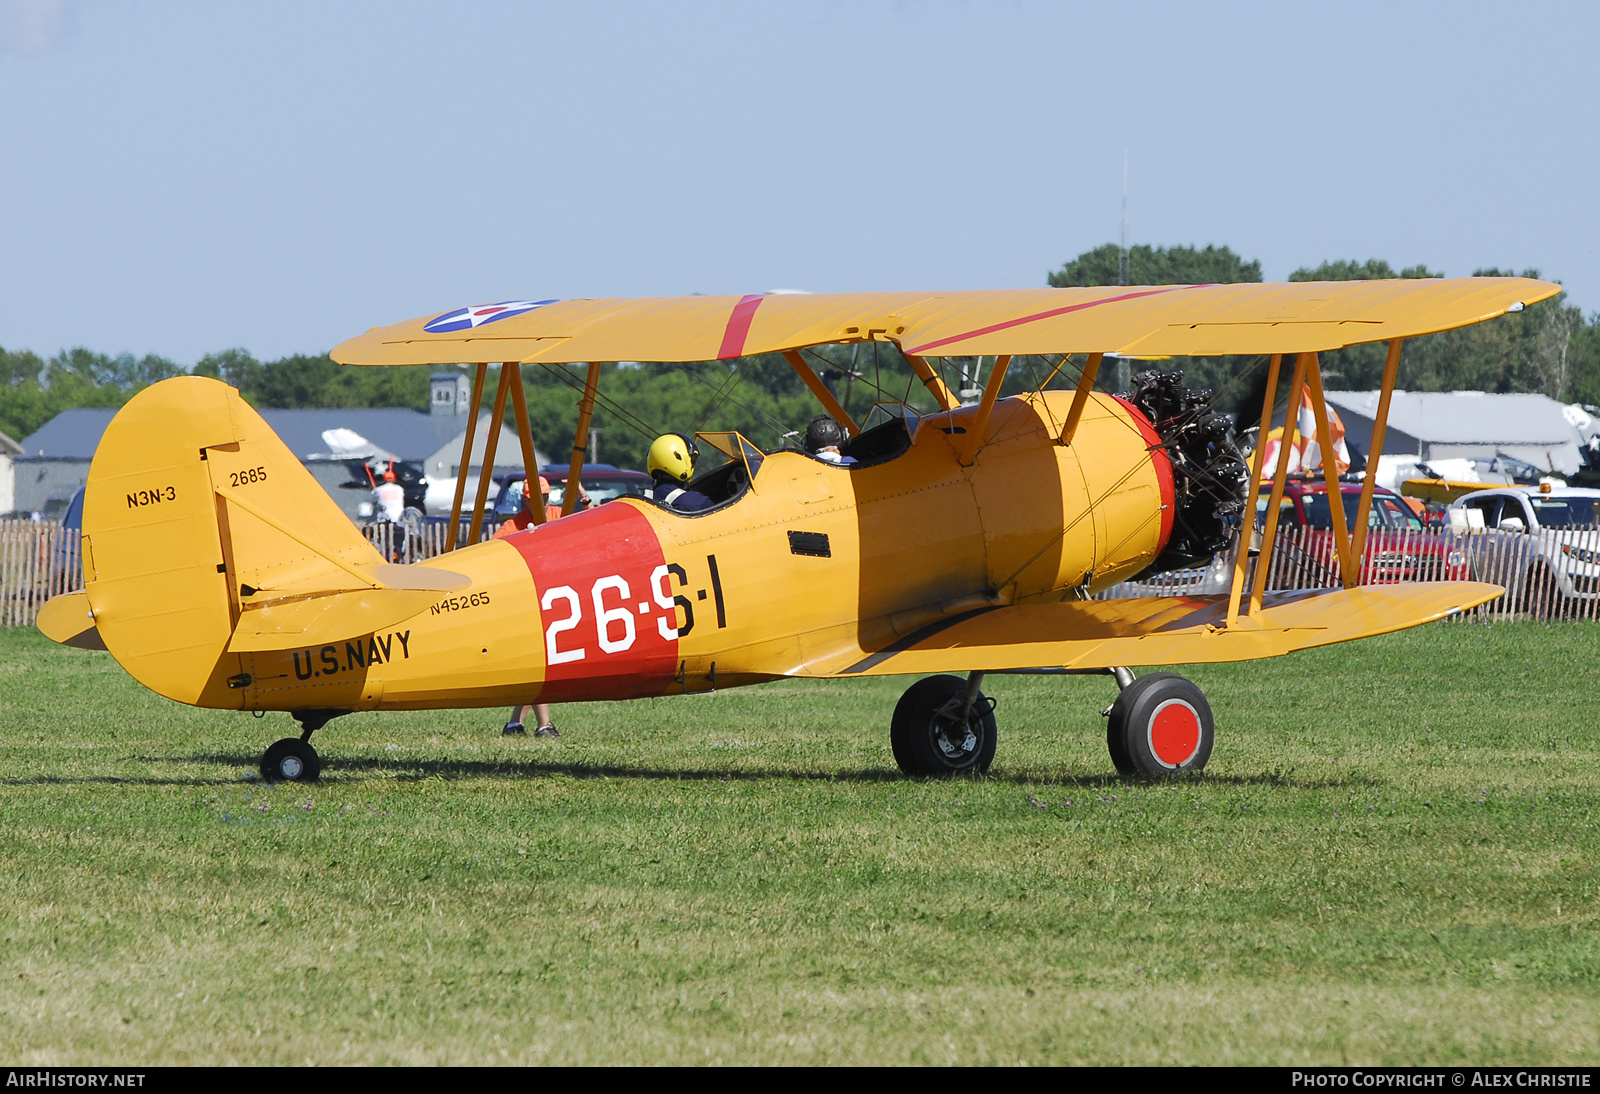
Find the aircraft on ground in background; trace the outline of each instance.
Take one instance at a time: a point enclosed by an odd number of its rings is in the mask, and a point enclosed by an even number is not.
[[[1233,444],[1231,422],[1173,372],[1144,372],[1119,396],[1094,389],[1104,356],[1261,355],[1271,393],[1290,368],[1289,406],[1308,400],[1321,450],[1332,449],[1317,354],[1368,341],[1389,343],[1372,450],[1379,453],[1404,339],[1491,319],[1561,292],[1557,285],[1518,277],[1358,282],[503,302],[375,328],[332,351],[345,366],[475,364],[476,380],[461,464],[466,467],[492,364],[500,364],[491,422],[513,407],[526,467],[535,466],[520,369],[587,363],[570,473],[580,473],[603,361],[691,362],[780,353],[848,434],[846,467],[795,450],[763,451],[735,432],[698,434],[726,460],[691,484],[716,504],[693,514],[633,496],[479,544],[499,431],[489,431],[465,547],[412,566],[384,562],[235,389],[203,377],[170,378],[134,396],[108,427],[90,470],[83,520],[85,590],[51,600],[38,623],[56,641],[108,649],[135,679],[173,700],[206,707],[291,712],[303,731],[268,748],[262,767],[269,779],[315,778],[321,763],[308,738],[331,718],[358,710],[506,706],[703,692],[779,679],[918,674],[889,719],[894,756],[907,774],[942,775],[986,770],[995,752],[997,721],[981,682],[995,673],[1109,674],[1120,687],[1108,724],[1108,747],[1118,771],[1154,776],[1203,768],[1214,744],[1213,712],[1195,684],[1167,672],[1135,677],[1128,667],[1257,659],[1414,626],[1501,596],[1501,587],[1467,581],[1356,586],[1374,484],[1370,475],[1347,522],[1332,460],[1326,472],[1344,588],[1273,593],[1237,547],[1263,473],[1261,449],[1248,467]],[[919,415],[903,399],[878,405],[878,422],[856,423],[807,356],[835,344],[876,343],[903,356],[939,408]],[[1228,594],[1095,600],[1093,594],[1132,577],[1196,564],[1235,544]],[[943,358],[994,357],[979,403],[961,406],[942,379]],[[1014,360],[1051,372],[1024,394],[999,397]],[[1260,549],[1270,558],[1287,468],[1278,462]],[[457,481],[451,527],[465,506],[466,475]],[[1077,372],[1075,390],[1048,389],[1055,375]],[[1278,450],[1295,449],[1294,420]]]

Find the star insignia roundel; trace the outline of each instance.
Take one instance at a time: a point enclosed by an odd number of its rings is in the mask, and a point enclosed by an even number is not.
[[[450,333],[475,328],[494,321],[522,314],[559,301],[552,299],[533,301],[518,300],[479,305],[457,309],[441,315],[427,322],[422,329],[429,333]]]

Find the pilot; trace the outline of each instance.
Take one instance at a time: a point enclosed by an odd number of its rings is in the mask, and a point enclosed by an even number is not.
[[[711,499],[697,491],[686,489],[686,485],[693,474],[695,458],[699,455],[696,446],[684,434],[670,433],[658,437],[649,448],[647,468],[654,482],[652,497],[672,509],[681,512],[694,512],[706,509],[713,505]]]
[[[845,433],[839,423],[829,415],[824,414],[815,416],[809,423],[805,438],[805,448],[806,452],[826,461],[844,466],[854,465],[857,461],[853,458],[841,455],[840,446],[844,443]]]

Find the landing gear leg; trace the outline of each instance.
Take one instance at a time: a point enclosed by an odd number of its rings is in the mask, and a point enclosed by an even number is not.
[[[292,716],[301,724],[302,732],[299,738],[290,737],[281,739],[268,748],[261,762],[260,769],[263,779],[270,783],[283,782],[313,782],[321,775],[321,759],[310,743],[310,736],[332,719],[351,712],[347,710],[319,710],[293,711]]]
[[[1169,673],[1152,673],[1135,680],[1127,669],[1114,669],[1121,692],[1108,711],[1107,742],[1111,759],[1120,774],[1160,777],[1204,769],[1214,744],[1214,721],[1210,707],[1202,691],[1188,679]]]

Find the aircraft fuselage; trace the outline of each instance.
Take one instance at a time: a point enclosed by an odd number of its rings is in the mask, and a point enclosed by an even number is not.
[[[359,639],[236,656],[250,684],[227,697],[247,709],[406,709],[630,698],[741,685],[786,676],[840,671],[895,643],[981,606],[1058,599],[1104,589],[1146,568],[1162,550],[1172,529],[1172,471],[1141,413],[1111,396],[1094,395],[1071,446],[1058,443],[1071,394],[1052,391],[998,401],[986,430],[990,438],[967,467],[959,459],[975,407],[924,417],[905,452],[875,465],[844,468],[794,451],[770,454],[740,498],[704,514],[678,514],[643,500],[625,499],[424,563],[468,576],[472,583],[404,622]]]

